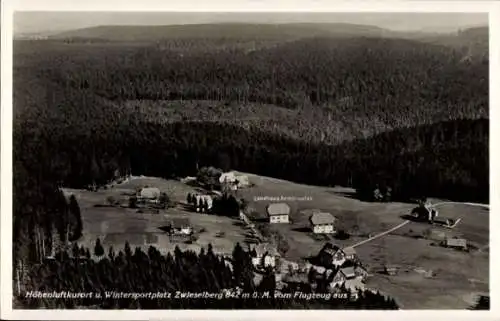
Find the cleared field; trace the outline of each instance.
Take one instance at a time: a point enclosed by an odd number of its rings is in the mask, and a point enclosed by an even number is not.
[[[372,275],[367,285],[391,296],[405,309],[463,309],[471,306],[477,294],[489,293],[489,254],[487,250],[477,251],[486,248],[489,242],[489,210],[461,204],[445,204],[438,207],[440,218],[463,219],[454,229],[448,229],[423,223],[412,222],[386,235],[356,247],[358,255]],[[84,237],[81,242],[93,249],[95,238],[100,237],[105,247],[122,248],[127,240],[133,247],[154,245],[164,252],[172,251],[177,244],[182,249],[191,249],[197,251],[211,243],[216,252],[230,254],[236,242],[244,243],[245,228],[235,219],[189,212],[183,207],[187,192],[194,192],[194,188],[178,181],[141,177],[97,192],[66,190],[75,194],[81,206],[84,224]],[[308,215],[303,210],[320,209],[331,213],[338,218],[338,228],[352,234],[348,240],[333,240],[337,245],[346,246],[355,244],[404,222],[403,216],[409,213],[415,205],[402,203],[366,203],[353,198],[351,189],[309,186],[245,173],[256,187],[239,190],[236,195],[249,201],[250,216],[257,224],[261,224],[282,235],[289,245],[285,258],[291,261],[301,261],[316,254],[329,238],[314,236],[309,229]],[[109,196],[126,203],[131,192],[144,185],[157,187],[168,194],[178,205],[159,214],[140,214],[130,209],[119,207],[94,207],[105,203]],[[170,242],[169,237],[159,228],[164,226],[168,217],[189,217],[195,231],[200,231],[198,240],[192,244]],[[291,208],[291,224],[274,224],[270,227],[266,220],[265,208],[270,202],[257,199],[265,196],[274,197],[285,197]],[[467,238],[473,248],[470,253],[441,247],[437,244],[444,238],[454,236]],[[399,266],[399,274],[392,276],[381,274],[381,269],[386,264]],[[224,237],[216,237],[217,232],[225,232]],[[436,205],[441,200],[432,200]]]
[[[411,222],[389,234],[356,247],[357,254],[373,275],[369,278],[368,285],[394,297],[405,309],[463,309],[471,306],[477,294],[489,292],[489,251],[476,251],[485,247],[489,244],[489,210],[462,204],[444,204],[437,207],[440,217],[462,219],[454,229],[448,229],[423,223]],[[355,199],[350,189],[308,186],[275,179],[247,174],[256,185],[253,189],[239,191],[241,197],[245,197],[263,222],[265,217],[265,208],[270,202],[255,199],[266,196],[279,197],[310,198],[300,201],[287,201],[291,208],[291,224],[276,224],[271,228],[282,234],[290,244],[290,249],[285,256],[291,260],[301,260],[316,254],[326,241],[312,235],[308,228],[308,215],[301,211],[307,209],[319,209],[330,212],[339,219],[339,228],[357,235],[346,240],[333,240],[340,246],[352,245],[400,224],[405,220],[401,217],[409,212],[416,205],[400,203],[367,203]],[[466,238],[472,247],[471,252],[463,252],[438,246],[440,239],[453,236]],[[384,264],[392,264],[401,267],[399,275],[390,276],[379,273]],[[432,270],[432,278],[424,275]],[[430,200],[437,205],[441,200]]]
[[[191,212],[184,207],[187,192],[195,192],[193,188],[177,181],[154,178],[137,178],[122,184],[96,192],[66,189],[65,192],[74,194],[80,204],[84,229],[84,237],[78,242],[93,250],[96,238],[100,238],[105,249],[111,246],[116,250],[122,249],[127,241],[133,248],[138,247],[146,248],[151,245],[155,246],[164,253],[171,251],[177,246],[182,250],[188,249],[197,251],[211,243],[215,252],[227,254],[231,253],[236,242],[243,243],[245,231],[236,219],[218,216]],[[134,191],[136,187],[146,186],[156,187],[168,193],[172,201],[177,203],[175,207],[164,210],[160,210],[159,214],[146,214],[137,213],[136,210],[122,207],[101,207],[110,196],[124,204],[128,202],[128,195]],[[187,244],[183,242],[172,242],[168,236],[161,228],[167,224],[167,219],[176,217],[188,217],[198,237],[197,241],[191,244]],[[215,236],[222,230],[225,234],[223,238]]]

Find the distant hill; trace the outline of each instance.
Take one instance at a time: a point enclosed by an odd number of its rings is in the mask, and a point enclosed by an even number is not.
[[[483,58],[487,58],[489,54],[489,27],[475,27],[461,30],[459,32],[442,35],[437,35],[417,36],[415,39],[423,42],[448,46],[456,49],[463,50],[466,55]]]
[[[52,36],[51,39],[98,39],[112,41],[160,41],[165,39],[180,38],[214,38],[275,40],[276,39],[284,40],[297,39],[306,37],[327,36],[331,35],[342,36],[381,36],[391,32],[375,26],[336,23],[328,24],[301,23],[285,24],[255,24],[221,23],[215,24],[177,25],[155,26],[100,26],[75,30],[61,33]]]
[[[49,34],[45,33],[26,36],[22,39],[44,39],[60,41],[89,43],[116,42],[166,43],[165,48],[179,50],[178,42],[191,43],[183,49],[198,50],[201,44],[193,44],[193,42],[201,41],[210,43],[211,50],[215,49],[214,42],[224,49],[228,49],[228,44],[240,43],[234,48],[252,49],[273,46],[278,43],[300,40],[306,38],[328,37],[341,38],[363,37],[378,38],[394,38],[405,39],[446,46],[463,51],[464,58],[475,57],[484,58],[488,56],[488,27],[474,27],[451,33],[440,33],[425,31],[396,31],[369,25],[365,25],[341,23],[297,23],[275,24],[223,23],[216,24],[197,24],[156,26],[122,25],[99,26],[68,31],[55,34]],[[172,42],[177,43],[172,46]]]

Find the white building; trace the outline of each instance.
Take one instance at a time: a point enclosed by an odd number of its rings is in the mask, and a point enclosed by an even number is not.
[[[310,217],[310,221],[311,227],[314,233],[317,234],[331,234],[336,232],[334,225],[334,224],[336,220],[334,216],[333,217],[330,213],[322,212],[316,212]]]
[[[268,243],[261,243],[252,248],[255,252],[256,256],[252,258],[252,262],[254,266],[259,267],[275,267],[277,263],[277,260],[279,256],[277,249]]]
[[[339,287],[343,284],[345,287],[355,293],[358,289],[364,290],[365,288],[364,279],[366,275],[366,271],[360,267],[347,267],[338,270],[334,276],[330,284],[331,288]]]
[[[247,175],[238,175],[240,176],[236,176],[237,186],[237,188],[244,188],[249,186],[250,184],[249,179]]]
[[[285,203],[274,203],[267,206],[267,213],[269,217],[269,222],[272,223],[289,223],[289,219],[290,209],[289,205]]]
[[[236,181],[236,177],[234,173],[235,172],[228,172],[226,173],[222,173],[220,177],[219,178],[219,182],[222,184],[234,184]]]

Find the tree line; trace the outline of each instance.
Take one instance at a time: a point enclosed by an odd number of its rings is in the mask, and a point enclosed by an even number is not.
[[[90,258],[89,250],[75,246],[71,251],[62,251],[52,260],[47,260],[41,264],[32,266],[28,272],[28,291],[57,292],[61,291],[102,293],[102,298],[63,299],[36,299],[21,295],[17,298],[25,308],[72,308],[91,307],[105,309],[201,309],[205,308],[218,309],[237,309],[254,308],[269,309],[316,308],[339,309],[398,309],[397,303],[393,299],[368,291],[359,291],[359,300],[349,300],[309,301],[301,299],[278,299],[273,296],[276,286],[276,278],[270,270],[265,274],[261,283],[255,285],[253,268],[250,256],[239,244],[235,245],[231,258],[224,258],[214,253],[211,245],[197,253],[190,251],[181,251],[177,246],[173,253],[163,254],[151,245],[146,252],[139,247],[132,249],[128,243],[117,252],[110,246],[108,253],[104,253],[101,244],[97,242],[94,251],[94,256]],[[227,298],[222,300],[214,299],[153,299],[143,298],[116,299],[106,297],[106,292],[143,293],[169,292],[175,295],[175,291],[188,292],[204,292],[217,293],[227,290],[238,290],[248,293],[271,293],[269,299],[264,300]],[[292,288],[284,287],[283,292],[292,291]]]

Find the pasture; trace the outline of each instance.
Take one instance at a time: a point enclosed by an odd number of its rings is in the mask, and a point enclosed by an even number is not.
[[[489,292],[489,255],[487,250],[483,250],[489,243],[489,211],[483,208],[460,204],[445,204],[437,206],[439,217],[462,219],[454,229],[449,229],[424,223],[411,222],[388,234],[356,247],[359,258],[368,268],[371,274],[367,285],[394,297],[403,308],[410,309],[438,308],[443,309],[463,309],[472,305],[475,295]],[[342,229],[353,235],[347,240],[332,240],[340,246],[353,245],[371,236],[385,231],[404,222],[403,216],[409,213],[416,204],[394,203],[370,203],[357,200],[351,189],[319,187],[297,184],[286,181],[247,174],[256,185],[253,189],[239,191],[241,197],[246,198],[255,212],[254,217],[258,222],[265,221],[265,208],[271,202],[265,201],[257,201],[257,197],[295,197],[299,199],[308,196],[307,200],[286,202],[291,206],[291,224],[275,224],[270,228],[281,234],[289,242],[290,248],[285,257],[290,260],[302,260],[317,254],[328,238],[313,236],[309,230],[308,215],[302,211],[308,209],[318,209],[329,212],[338,219],[337,229]],[[462,237],[467,239],[471,248],[470,253],[439,246],[439,242],[446,237]],[[380,273],[385,264],[400,266],[399,273],[393,277]],[[433,200],[432,204],[439,204],[441,200]]]
[[[64,189],[66,193],[75,195],[80,205],[84,229],[84,237],[78,242],[92,250],[95,244],[96,239],[100,238],[106,250],[112,245],[115,251],[123,248],[127,240],[132,248],[141,247],[147,249],[151,244],[164,253],[171,251],[177,246],[182,250],[190,249],[198,252],[202,247],[206,248],[210,242],[216,253],[230,254],[236,242],[243,244],[245,230],[237,219],[193,212],[185,206],[187,192],[195,192],[194,188],[174,180],[167,180],[155,178],[140,177],[96,192],[81,190]],[[129,196],[136,188],[143,186],[157,187],[163,192],[167,193],[175,205],[165,210],[160,210],[159,214],[137,213],[137,209],[131,209],[124,206],[106,206],[107,199],[111,196],[122,204],[127,204]],[[197,240],[191,244],[171,241],[168,235],[161,228],[165,226],[170,218],[182,218],[188,217],[197,236]],[[217,237],[218,232],[224,232],[224,237]]]

